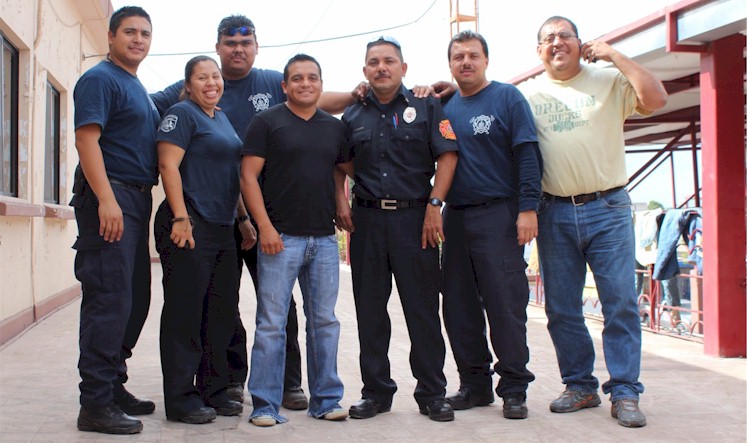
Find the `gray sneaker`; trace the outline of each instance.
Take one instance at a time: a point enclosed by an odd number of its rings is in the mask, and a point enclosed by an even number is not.
[[[646,425],[646,416],[639,410],[638,400],[632,399],[624,399],[615,401],[612,403],[611,412],[612,417],[617,419],[619,424],[626,427],[642,427]]]
[[[601,404],[600,398],[596,392],[586,393],[578,391],[578,390],[566,389],[559,397],[551,402],[550,407],[550,411],[557,413],[564,413],[577,411],[581,409],[595,407]]]

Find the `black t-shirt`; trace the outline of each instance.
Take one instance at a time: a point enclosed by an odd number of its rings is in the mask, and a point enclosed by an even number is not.
[[[299,236],[324,236],[333,234],[335,207],[333,172],[336,164],[349,161],[349,152],[345,126],[340,120],[321,110],[307,121],[295,115],[282,103],[256,115],[247,129],[241,154],[264,157],[265,165],[260,178],[265,206],[270,219],[277,232]]]

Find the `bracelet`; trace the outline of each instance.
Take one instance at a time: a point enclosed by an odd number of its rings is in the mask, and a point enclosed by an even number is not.
[[[249,220],[249,216],[247,215],[241,215],[236,218],[236,221],[239,223],[241,223],[245,221]]]
[[[193,226],[195,225],[191,216],[187,216],[189,217],[176,217],[171,219],[172,224],[185,221],[189,221],[189,223]]]

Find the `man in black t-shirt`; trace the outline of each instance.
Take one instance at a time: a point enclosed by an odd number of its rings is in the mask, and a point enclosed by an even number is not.
[[[258,226],[260,242],[257,261],[259,286],[256,325],[248,387],[252,397],[254,409],[249,421],[257,426],[271,426],[288,420],[278,412],[283,394],[283,370],[285,358],[287,312],[296,278],[301,288],[307,320],[307,345],[309,358],[307,363],[310,394],[308,415],[327,420],[344,420],[348,414],[339,404],[343,394],[343,386],[336,369],[340,325],[334,313],[339,283],[339,260],[334,225],[335,203],[335,185],[333,175],[336,164],[348,161],[346,129],[342,122],[316,107],[322,90],[321,69],[314,58],[301,54],[290,59],[284,70],[282,86],[288,100],[257,115],[248,128],[242,153],[241,189],[244,200]]]

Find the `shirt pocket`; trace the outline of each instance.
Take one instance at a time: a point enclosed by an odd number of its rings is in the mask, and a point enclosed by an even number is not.
[[[433,164],[433,158],[427,141],[423,127],[400,127],[393,131],[391,138],[393,143],[403,156],[403,159],[410,164]]]

